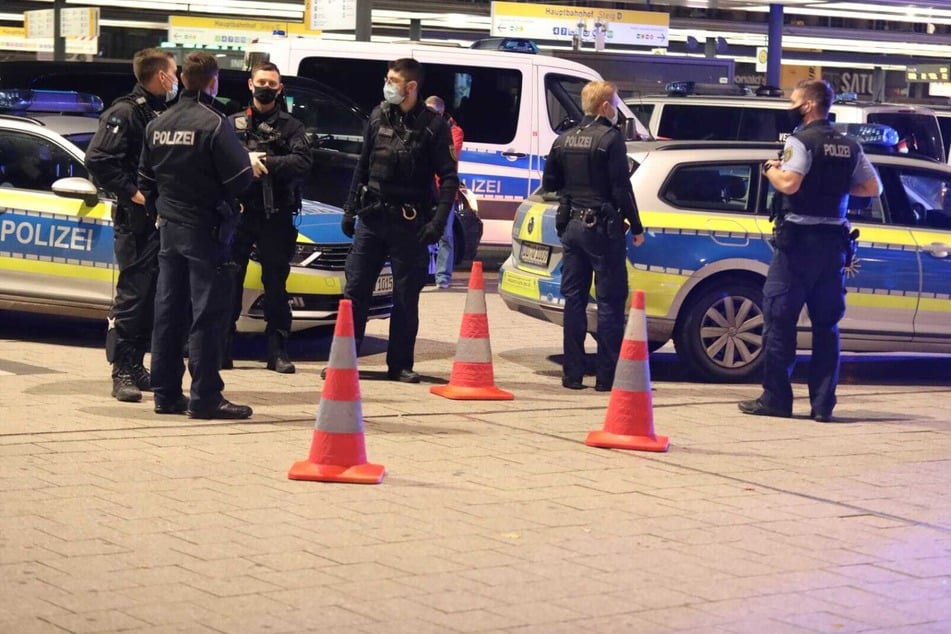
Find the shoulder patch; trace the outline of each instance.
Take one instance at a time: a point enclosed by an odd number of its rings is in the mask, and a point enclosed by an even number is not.
[[[792,148],[788,146],[784,148],[782,160],[783,159],[784,162],[788,162],[792,157]]]
[[[454,162],[458,163],[459,159],[456,153],[455,147],[453,144],[449,144],[449,152],[451,157]]]

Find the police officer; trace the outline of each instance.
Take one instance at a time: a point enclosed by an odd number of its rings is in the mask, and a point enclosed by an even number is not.
[[[112,363],[113,397],[125,402],[139,402],[143,391],[150,390],[150,375],[143,362],[151,335],[159,243],[155,217],[144,208],[144,198],[137,185],[137,169],[146,125],[166,108],[166,103],[176,96],[178,86],[176,62],[170,52],[152,47],[135,53],[132,66],[137,83],[130,93],[117,99],[101,116],[99,126],[85,154],[85,165],[98,186],[114,195],[117,200],[113,214],[114,250],[118,270],[115,298],[109,318],[106,351],[108,360]]]
[[[585,117],[577,127],[559,136],[554,142],[543,172],[544,190],[560,193],[560,203],[556,218],[556,228],[563,245],[563,264],[561,292],[565,300],[563,341],[564,351],[562,386],[569,389],[582,389],[585,366],[584,342],[587,330],[586,312],[593,274],[598,308],[597,323],[596,391],[609,391],[612,387],[623,336],[625,305],[628,289],[626,258],[625,221],[630,227],[633,245],[641,246],[644,236],[631,185],[624,137],[616,127],[620,103],[614,83],[593,80],[584,86],[581,96]]]
[[[355,337],[358,347],[364,336],[370,301],[377,279],[386,259],[390,260],[394,276],[394,306],[390,319],[387,357],[388,379],[417,384],[421,377],[413,370],[415,342],[419,326],[418,303],[428,272],[428,245],[435,243],[443,233],[459,185],[452,141],[446,121],[424,105],[418,94],[423,78],[423,67],[415,59],[403,58],[389,63],[383,89],[384,101],[371,112],[360,159],[354,174],[342,224],[343,232],[354,239],[345,264],[346,282],[344,294],[353,304]],[[434,176],[440,178],[437,198]]]
[[[234,258],[237,265],[231,333],[242,308],[243,285],[252,246],[256,244],[264,290],[264,310],[268,340],[267,369],[282,373],[295,373],[295,367],[288,357],[286,343],[291,327],[291,316],[286,285],[298,233],[294,221],[301,208],[300,180],[311,171],[312,157],[304,126],[301,122],[278,107],[277,100],[283,91],[280,72],[275,64],[267,62],[253,67],[248,84],[253,100],[245,112],[232,115],[231,120],[242,144],[249,151],[255,177],[254,184],[239,197],[244,207],[238,226],[234,247]],[[225,340],[222,368],[232,368],[231,353],[232,336]]]
[[[218,88],[218,65],[213,55],[196,51],[185,58],[181,77],[185,88],[177,104],[147,126],[139,173],[139,184],[149,208],[158,213],[161,240],[152,347],[152,381],[155,411],[162,414],[188,413],[191,418],[247,419],[252,413],[251,407],[232,404],[222,397],[223,383],[219,374],[222,334],[228,323],[234,278],[231,245],[239,211],[235,198],[252,183],[253,175],[248,152],[243,148],[229,121],[211,107]],[[188,366],[192,379],[189,399],[182,394],[182,344],[188,339]]]
[[[782,198],[774,232],[775,249],[764,287],[764,367],[763,392],[759,398],[738,403],[739,410],[746,414],[786,417],[792,416],[793,395],[790,380],[796,359],[797,322],[803,305],[807,306],[812,328],[812,353],[808,379],[811,408],[810,417],[819,422],[831,422],[839,370],[839,323],[845,312],[845,266],[851,238],[846,217],[849,194],[866,197],[881,195],[881,184],[873,167],[856,142],[836,132],[827,118],[834,94],[830,84],[820,80],[808,80],[799,83],[792,93],[790,115],[795,131],[786,141],[782,158],[766,161],[762,172]]]

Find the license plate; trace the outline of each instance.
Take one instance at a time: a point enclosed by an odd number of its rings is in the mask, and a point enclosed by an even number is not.
[[[521,262],[532,265],[544,267],[548,267],[551,251],[549,246],[533,244],[534,243],[522,243],[519,253],[519,258]]]
[[[393,276],[389,274],[384,275],[380,275],[377,280],[373,293],[376,295],[392,293],[393,289]]]

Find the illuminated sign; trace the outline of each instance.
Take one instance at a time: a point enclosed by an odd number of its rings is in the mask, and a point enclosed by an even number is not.
[[[669,15],[663,12],[633,11],[602,8],[535,4],[496,1],[491,3],[491,35],[500,36],[569,41],[580,35],[583,42],[594,42],[601,37],[608,43],[654,47],[667,47],[669,38]]]

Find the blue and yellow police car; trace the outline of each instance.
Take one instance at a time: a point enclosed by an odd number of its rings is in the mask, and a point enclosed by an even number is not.
[[[627,264],[630,288],[646,290],[648,337],[653,350],[672,339],[678,355],[699,379],[717,381],[742,381],[756,376],[762,362],[762,287],[772,254],[769,208],[774,191],[759,170],[764,161],[775,157],[782,146],[775,143],[666,141],[628,143],[634,190],[647,240],[640,249],[629,245]],[[848,272],[846,317],[840,323],[842,350],[858,352],[922,352],[951,353],[951,166],[898,153],[887,142],[889,131],[863,126],[867,149],[885,187],[879,199],[850,199],[848,220],[859,232],[856,259]],[[563,320],[563,299],[559,290],[561,278],[561,245],[555,230],[556,193],[539,191],[520,205],[514,222],[512,253],[500,269],[499,291],[508,308],[560,325]],[[809,347],[810,329],[805,310],[799,321],[799,346]],[[596,332],[596,306],[592,300],[588,312],[589,331]]]

